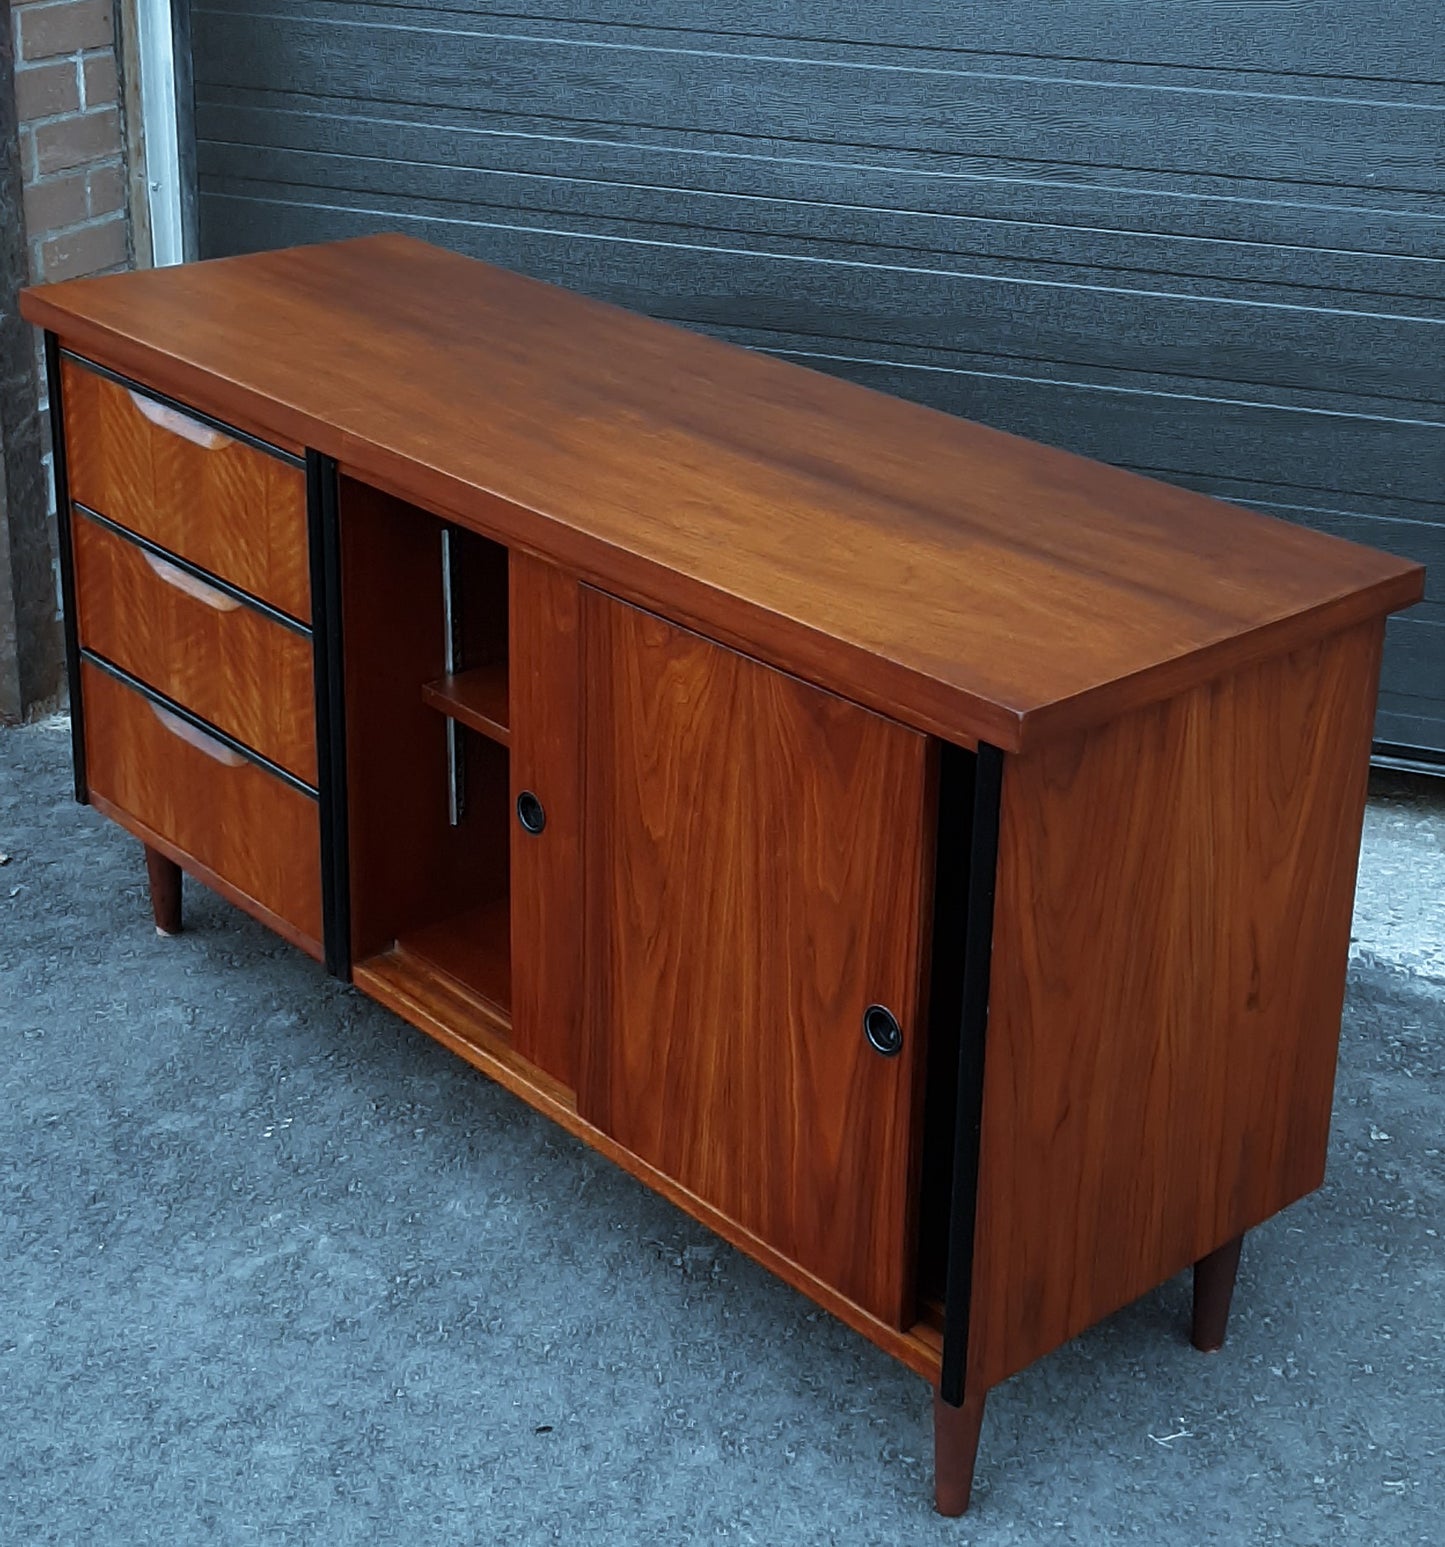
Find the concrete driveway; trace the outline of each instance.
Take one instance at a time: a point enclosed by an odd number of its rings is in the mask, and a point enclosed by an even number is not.
[[[1050,1542],[1440,1544],[1445,1519],[1445,786],[1381,777],[1370,807],[1328,1183],[1247,1241],[1229,1347],[1207,1358],[1186,1346],[1188,1280],[1175,1281],[1010,1381],[991,1396],[972,1513],[950,1524],[930,1513],[928,1400],[923,1384],[646,1190],[231,908],[188,883],[188,933],[164,942],[151,930],[138,845],[69,799],[66,729],[55,721],[0,734],[0,1150],[0,1543],[490,1543],[1037,1544]]]

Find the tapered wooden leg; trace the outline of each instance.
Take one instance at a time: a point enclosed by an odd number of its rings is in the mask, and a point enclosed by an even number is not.
[[[935,1503],[937,1513],[947,1517],[957,1517],[965,1512],[969,1504],[986,1395],[985,1391],[966,1396],[963,1406],[955,1407],[944,1400],[939,1392],[934,1390]]]
[[[178,865],[157,850],[147,845],[145,851],[151,901],[156,929],[159,934],[168,936],[180,933],[182,928],[182,872]]]
[[[1192,1342],[1199,1351],[1210,1352],[1219,1350],[1224,1343],[1243,1239],[1241,1234],[1194,1264]]]

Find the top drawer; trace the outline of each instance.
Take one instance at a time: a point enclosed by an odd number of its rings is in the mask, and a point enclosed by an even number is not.
[[[310,621],[305,471],[64,358],[61,373],[69,496],[301,621]]]

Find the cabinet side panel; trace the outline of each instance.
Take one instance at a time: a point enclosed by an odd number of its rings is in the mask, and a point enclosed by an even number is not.
[[[1002,806],[969,1367],[974,1384],[992,1385],[1319,1185],[1323,1175],[1383,624],[1376,620],[1007,764]]]
[[[512,822],[512,1043],[519,1053],[569,1087],[574,1087],[582,1002],[583,923],[581,869],[581,803],[580,589],[575,578],[539,559],[514,551],[511,557],[510,651],[509,656],[513,803],[524,789],[538,795],[547,816],[544,830],[535,834]]]
[[[915,1069],[926,1040],[918,1009],[929,749],[925,737],[595,592],[585,592],[588,1027],[578,1091],[579,1111],[631,1152],[872,1314],[898,1327],[911,1307],[910,1186],[918,1135]],[[886,1058],[863,1037],[864,1011],[874,1002],[892,1009],[902,1028],[902,1052]]]

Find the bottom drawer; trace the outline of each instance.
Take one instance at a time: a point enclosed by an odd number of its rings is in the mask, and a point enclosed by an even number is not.
[[[87,663],[81,663],[87,783],[93,797],[161,839],[192,860],[235,901],[319,957],[322,934],[319,816],[316,802],[267,771],[162,710],[124,684]]]

